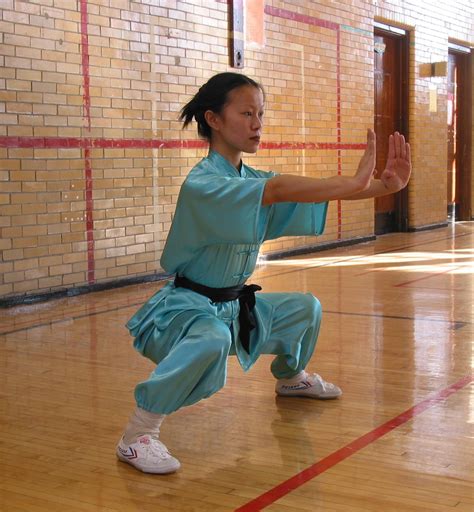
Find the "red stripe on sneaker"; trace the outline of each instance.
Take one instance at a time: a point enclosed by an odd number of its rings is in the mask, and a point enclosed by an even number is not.
[[[442,390],[380,426],[357,439],[282,483],[246,504],[235,510],[235,512],[254,512],[259,511],[272,504],[312,479],[316,477],[398,427],[402,425],[428,409],[432,407],[443,403],[453,394],[470,384],[473,380],[473,375],[467,375],[447,388]]]
[[[132,460],[137,458],[138,456],[136,450],[132,448],[130,448],[130,454],[126,454],[125,456],[129,459]]]

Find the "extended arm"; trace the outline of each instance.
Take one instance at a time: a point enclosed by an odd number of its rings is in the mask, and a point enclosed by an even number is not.
[[[367,147],[361,159],[356,173],[353,177],[335,176],[325,179],[320,179],[288,175],[279,175],[267,181],[263,197],[262,204],[265,205],[282,202],[323,202],[338,199],[361,199],[380,196],[395,192],[407,185],[411,170],[410,148],[402,136],[397,132],[389,137],[389,152],[386,169],[382,173],[380,180],[372,180],[375,167],[375,135],[372,130],[368,130],[367,139]]]

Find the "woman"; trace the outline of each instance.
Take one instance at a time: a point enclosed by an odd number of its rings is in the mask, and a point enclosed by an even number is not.
[[[182,110],[181,117],[185,128],[194,118],[200,135],[210,142],[210,154],[192,169],[181,188],[172,225],[161,260],[162,267],[170,273],[176,273],[176,279],[154,295],[126,324],[135,338],[134,348],[158,365],[148,379],[137,386],[135,392],[137,406],[117,447],[117,457],[144,472],[165,473],[176,471],[180,465],[159,439],[159,429],[165,415],[210,396],[225,385],[227,356],[236,354],[243,369],[248,370],[261,354],[274,354],[271,371],[276,379],[276,394],[288,396],[307,396],[318,399],[332,399],[342,395],[339,387],[325,381],[317,374],[307,374],[305,368],[312,355],[318,334],[321,316],[320,302],[310,294],[294,293],[254,293],[261,287],[244,284],[255,268],[259,249],[263,241],[284,236],[314,235],[323,233],[328,201],[338,199],[359,199],[379,196],[395,192],[406,186],[411,172],[410,147],[399,133],[390,136],[387,166],[378,181],[373,179],[375,160],[375,133],[368,129],[367,148],[354,175],[317,179],[255,170],[242,163],[242,153],[256,153],[260,142],[264,111],[264,93],[260,85],[243,74],[221,73],[211,78]]]

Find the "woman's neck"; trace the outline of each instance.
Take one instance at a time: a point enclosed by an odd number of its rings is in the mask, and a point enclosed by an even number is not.
[[[242,152],[229,147],[223,144],[220,144],[213,141],[210,145],[210,150],[218,153],[231,163],[239,172],[242,164]]]

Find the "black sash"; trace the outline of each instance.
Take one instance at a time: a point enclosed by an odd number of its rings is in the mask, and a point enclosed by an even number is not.
[[[201,285],[177,274],[174,281],[175,286],[189,289],[207,297],[213,302],[224,302],[238,299],[240,307],[239,317],[240,329],[239,336],[243,347],[249,354],[250,336],[250,331],[256,327],[255,318],[253,312],[255,304],[255,292],[262,289],[260,286],[252,284],[250,285],[242,285],[224,288],[214,288]]]

